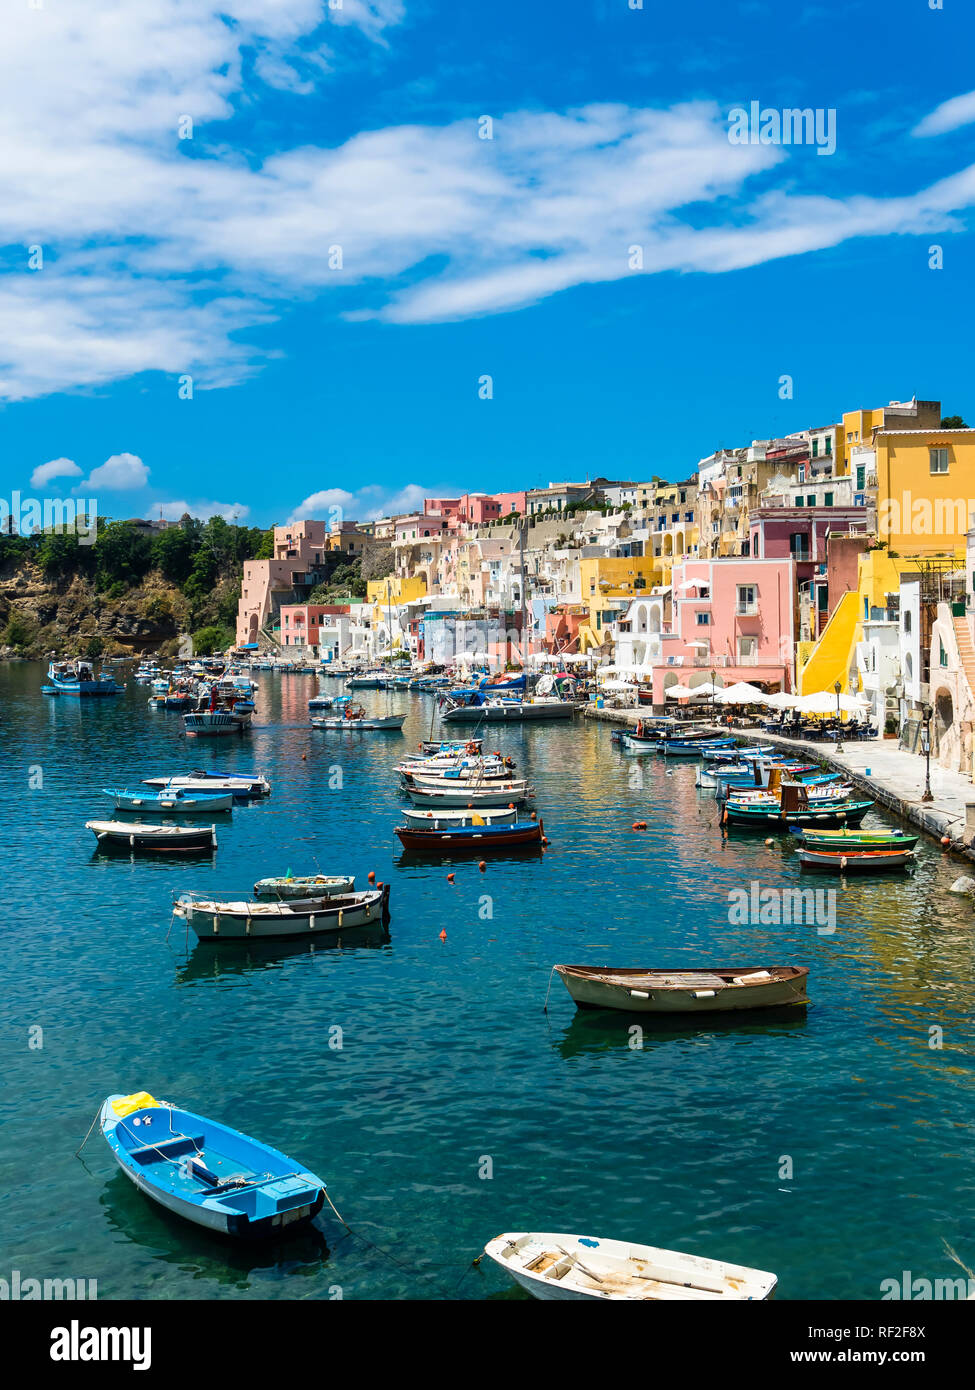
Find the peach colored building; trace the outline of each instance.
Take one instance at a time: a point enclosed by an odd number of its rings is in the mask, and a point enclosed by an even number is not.
[[[237,618],[237,644],[243,645],[256,643],[261,630],[277,604],[289,593],[298,599],[308,582],[308,575],[320,566],[327,546],[326,525],[324,521],[303,520],[274,527],[274,558],[244,562],[241,592]]]

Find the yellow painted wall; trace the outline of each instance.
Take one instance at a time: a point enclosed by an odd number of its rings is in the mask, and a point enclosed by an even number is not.
[[[824,690],[832,690],[837,680],[841,682],[842,689],[847,691],[850,659],[860,610],[860,597],[857,592],[851,591],[843,595],[798,676],[800,694],[812,694]]]
[[[964,562],[966,544],[965,533],[970,524],[970,512],[975,509],[975,430],[930,430],[914,434],[880,433],[876,438],[878,529],[881,539],[887,540],[891,551],[903,557],[951,555]],[[948,472],[932,474],[930,450],[934,448],[948,449]]]
[[[367,582],[367,600],[374,605],[384,606],[390,601],[393,605],[417,601],[427,595],[425,578],[421,576],[402,577],[391,575],[385,579]]]
[[[659,561],[652,556],[636,557],[588,557],[579,560],[580,601],[589,608],[589,626],[597,636],[605,632],[606,624],[597,627],[597,613],[605,611],[603,600],[622,597],[635,597],[648,593],[659,580],[660,570]],[[638,578],[644,581],[639,587],[635,582]]]

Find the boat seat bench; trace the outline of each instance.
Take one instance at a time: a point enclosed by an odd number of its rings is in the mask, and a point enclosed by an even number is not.
[[[202,1150],[206,1139],[202,1133],[197,1135],[177,1135],[129,1151],[132,1158],[144,1164],[165,1160],[172,1160],[185,1154]]]

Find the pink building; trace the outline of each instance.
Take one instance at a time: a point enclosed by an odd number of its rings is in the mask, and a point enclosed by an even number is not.
[[[808,622],[807,636],[814,640],[820,633],[839,597],[830,600],[827,569],[829,540],[831,536],[859,532],[866,536],[869,524],[866,508],[861,506],[798,507],[777,505],[755,508],[750,515],[750,554],[755,558],[790,558],[795,562],[797,597],[803,606],[808,605],[809,618],[803,620],[804,628]]]
[[[281,625],[280,632],[280,641],[282,646],[317,646],[320,640],[319,632],[323,619],[349,614],[349,605],[282,605],[280,612]]]
[[[677,684],[693,686],[710,682],[713,669],[716,684],[728,686],[743,680],[770,690],[792,688],[795,633],[795,564],[791,558],[732,557],[688,560],[672,570],[672,631],[660,633],[660,655],[652,660],[653,704],[665,706],[667,689]]]
[[[468,493],[456,498],[424,498],[424,516],[442,516],[452,530],[466,525],[485,525],[513,512],[524,512],[526,504],[526,492],[497,494]]]
[[[303,520],[274,528],[274,558],[246,561],[243,566],[242,586],[237,618],[237,642],[241,645],[257,643],[259,632],[274,609],[275,597],[298,589],[307,582],[308,571],[320,567],[326,547],[326,527],[323,521]]]

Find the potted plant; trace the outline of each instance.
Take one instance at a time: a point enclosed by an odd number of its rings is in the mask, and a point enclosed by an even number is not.
[[[899,734],[898,722],[895,717],[888,715],[885,720],[883,738],[888,739],[898,738]]]

